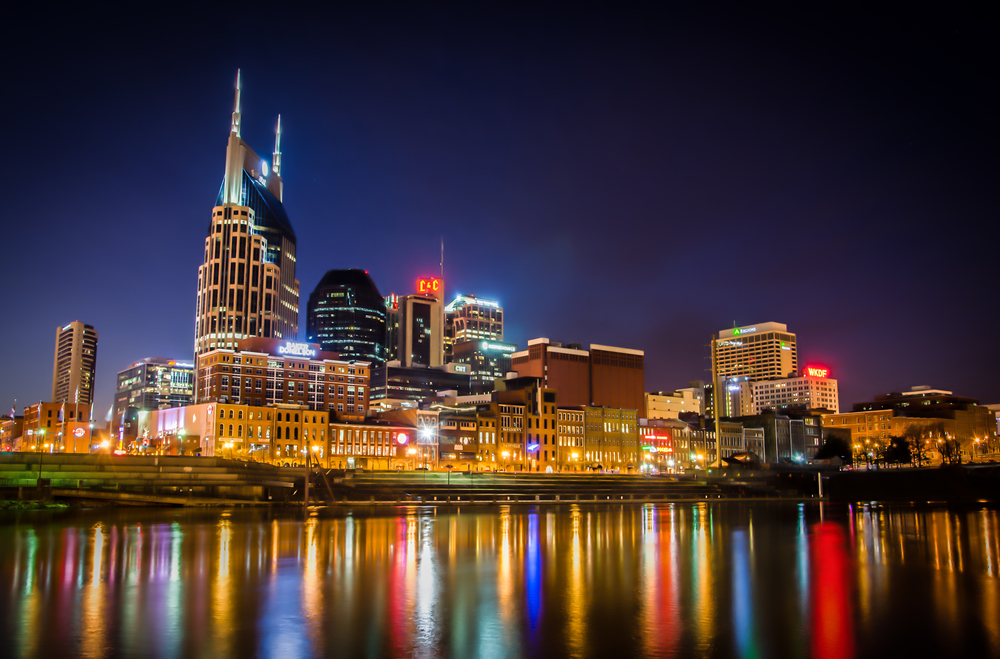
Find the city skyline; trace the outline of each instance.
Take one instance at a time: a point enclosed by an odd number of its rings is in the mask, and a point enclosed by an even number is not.
[[[466,37],[450,43],[423,15],[411,16],[421,34],[393,47],[387,35],[368,51],[356,41],[326,54],[334,69],[321,77],[300,50],[257,64],[249,52],[211,51],[206,67],[185,58],[155,81],[124,81],[134,63],[121,63],[117,82],[87,83],[83,72],[67,68],[36,76],[62,79],[85,100],[73,127],[52,123],[44,91],[27,98],[14,148],[25,159],[8,212],[38,219],[9,228],[17,244],[48,240],[58,257],[39,259],[23,249],[3,260],[3,276],[27,307],[3,330],[8,348],[0,359],[0,401],[22,407],[48,398],[52,328],[79,319],[101,333],[95,416],[102,421],[111,405],[116,373],[146,356],[190,360],[196,274],[208,215],[222,171],[236,69],[244,71],[243,130],[250,144],[269,145],[278,109],[283,112],[283,173],[290,216],[300,238],[297,279],[308,293],[329,268],[367,269],[382,293],[410,294],[414,278],[437,270],[439,236],[445,236],[445,302],[459,292],[501,301],[507,339],[523,349],[530,337],[547,336],[643,349],[647,359],[646,391],[676,389],[695,379],[710,380],[709,337],[725,327],[772,321],[785,323],[800,339],[800,365],[821,364],[840,382],[842,406],[924,383],[989,403],[1000,401],[1000,387],[991,376],[999,357],[972,349],[974,336],[998,320],[988,297],[995,224],[981,238],[949,229],[959,220],[974,228],[995,216],[995,155],[971,141],[979,124],[971,88],[954,81],[953,98],[902,75],[892,92],[876,92],[876,73],[861,74],[860,86],[834,86],[846,98],[822,112],[796,94],[837,101],[822,88],[853,68],[820,67],[815,83],[799,79],[806,65],[824,61],[819,49],[807,50],[807,62],[763,78],[758,93],[718,61],[692,68],[680,64],[646,33],[634,50],[625,46],[633,24],[598,27],[594,16],[576,15],[545,44],[536,32],[502,11],[498,27],[479,14],[452,17],[450,25],[485,31],[485,47]],[[159,98],[140,124],[153,126],[157,145],[135,139],[130,94]],[[501,48],[508,31],[527,37],[531,55],[492,66],[488,47]],[[70,163],[40,157],[71,134],[88,158]],[[836,112],[863,100],[881,107],[862,129]],[[434,44],[443,41],[449,48],[475,56],[467,69],[435,61]],[[152,200],[137,181],[169,172],[170,195]],[[689,94],[660,94],[641,84],[659,73]],[[615,46],[590,69],[596,51],[583,36],[596,33]],[[43,196],[40,184],[55,177],[65,181],[61,195]],[[366,54],[360,73],[343,64],[352,47]],[[361,14],[345,22],[370,35],[375,18]],[[83,56],[91,63],[119,54],[111,45]],[[547,96],[541,86],[555,73],[562,100]],[[795,105],[788,127],[774,113],[783,101]],[[924,93],[931,108],[910,108],[905,101]],[[511,273],[509,262],[530,264],[537,274]],[[686,14],[679,18],[685,27],[706,26],[704,19]],[[729,93],[692,95],[715,82]],[[414,63],[404,61],[404,45],[419,45]],[[759,46],[747,55],[757,65],[768,58]],[[934,317],[943,299],[959,311]],[[412,26],[393,23],[387,32],[398,37]],[[428,85],[427,92],[411,88],[410,73]],[[458,100],[456,110],[440,104],[440,93]],[[789,81],[803,86],[804,92],[781,92]],[[876,60],[878,72],[890,71],[888,57]],[[299,337],[304,337],[305,310],[300,302]],[[23,91],[29,83],[20,72],[13,86]],[[570,47],[570,61],[560,59],[557,46]],[[930,54],[909,43],[916,61]],[[411,109],[399,110],[396,95],[403,94]],[[721,26],[721,34],[739,35],[739,27]],[[699,109],[716,115],[696,122]],[[709,139],[720,129],[729,139]]]

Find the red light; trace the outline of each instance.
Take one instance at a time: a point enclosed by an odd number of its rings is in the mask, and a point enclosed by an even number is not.
[[[826,378],[829,372],[827,368],[818,367],[814,367],[808,366],[806,369],[806,375],[814,377]]]

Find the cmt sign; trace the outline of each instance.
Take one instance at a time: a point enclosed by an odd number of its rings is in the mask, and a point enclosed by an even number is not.
[[[443,283],[441,279],[436,277],[431,277],[427,278],[419,278],[416,283],[416,290],[418,294],[438,294],[443,293]]]
[[[829,372],[827,368],[809,366],[806,369],[806,375],[814,377],[824,378],[828,377]]]

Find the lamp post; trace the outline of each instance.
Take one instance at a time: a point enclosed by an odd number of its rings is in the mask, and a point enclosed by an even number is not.
[[[40,485],[42,470],[42,464],[43,458],[42,447],[41,445],[44,439],[45,429],[41,428],[36,435],[36,447],[39,452],[39,460],[38,485]],[[39,424],[40,422],[40,415],[41,409],[39,406]]]

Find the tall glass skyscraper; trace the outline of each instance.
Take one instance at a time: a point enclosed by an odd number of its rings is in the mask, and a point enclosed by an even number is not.
[[[270,164],[259,156],[241,139],[240,82],[238,74],[232,125],[228,142],[225,175],[211,218],[205,243],[204,263],[199,269],[196,323],[195,356],[216,348],[235,348],[238,340],[251,337],[296,339],[298,334],[299,283],[295,276],[296,237],[282,203],[283,191],[280,144],[281,126],[279,115],[273,157]]]
[[[307,341],[321,344],[321,350],[337,352],[342,360],[362,360],[371,362],[373,367],[381,366],[386,360],[386,323],[387,311],[385,302],[367,271],[356,269],[329,270],[310,295],[307,310]]]

